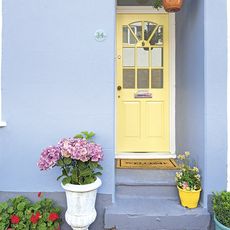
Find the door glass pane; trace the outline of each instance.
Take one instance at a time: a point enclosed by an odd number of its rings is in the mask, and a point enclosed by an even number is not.
[[[157,30],[151,39],[150,42],[151,45],[163,45],[163,26],[159,26]]]
[[[137,66],[142,67],[148,67],[149,65],[149,50],[148,48],[144,49],[142,48],[138,48],[137,51]]]
[[[138,39],[138,40],[142,40],[142,22],[135,22],[131,24],[130,23],[130,28],[131,28],[133,32],[136,36]]]
[[[155,69],[152,69],[151,72],[151,88],[163,88],[163,70],[159,69],[161,70],[157,69],[159,70]]]
[[[151,66],[154,67],[163,67],[163,48],[153,48],[151,52],[152,52],[152,61]]]
[[[132,45],[137,43],[137,40],[136,39],[129,29],[128,26],[123,26],[123,43],[126,44]]]
[[[123,88],[135,88],[135,70],[133,69],[123,69]]]
[[[123,48],[123,66],[134,66],[134,59],[135,61],[134,56],[135,51],[134,48]]]
[[[137,72],[137,88],[149,88],[149,70],[147,69],[138,69]]]
[[[147,41],[150,37],[152,33],[156,27],[157,25],[151,22],[144,22],[144,40],[146,40]]]

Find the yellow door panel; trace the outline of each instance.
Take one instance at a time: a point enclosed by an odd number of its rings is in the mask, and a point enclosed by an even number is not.
[[[144,121],[145,123],[146,136],[149,137],[163,137],[164,135],[164,106],[163,102],[146,102],[145,107],[146,105],[145,112],[146,110],[145,116],[146,114],[146,117]]]
[[[122,122],[124,122],[123,126],[124,132],[125,137],[140,137],[140,113],[141,109],[140,106],[140,102],[124,102],[123,105],[123,117],[121,118]]]
[[[168,31],[169,17],[167,13],[163,14],[117,14],[117,73],[116,83],[117,91],[116,95],[117,113],[117,127],[116,136],[117,141],[116,146],[117,152],[169,152],[170,148],[170,137],[169,100],[170,102],[169,93],[169,33]]]

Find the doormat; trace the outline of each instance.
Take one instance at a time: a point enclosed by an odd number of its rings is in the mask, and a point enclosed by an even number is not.
[[[116,162],[116,167],[118,168],[137,169],[159,169],[163,170],[178,169],[178,166],[175,160],[173,159],[117,159]]]

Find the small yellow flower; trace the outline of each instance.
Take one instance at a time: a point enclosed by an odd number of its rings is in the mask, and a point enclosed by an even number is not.
[[[199,171],[199,170],[197,167],[193,167],[193,171],[198,173]]]
[[[190,152],[186,151],[185,154],[186,157],[189,157],[190,156]]]

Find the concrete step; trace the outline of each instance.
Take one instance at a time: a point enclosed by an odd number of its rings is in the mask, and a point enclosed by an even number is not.
[[[174,199],[178,199],[178,194],[175,182],[175,170],[137,170],[117,169],[116,172],[116,194],[121,197],[142,197],[157,198]]]
[[[200,207],[193,209],[187,209],[181,206],[178,201],[170,199],[162,199],[140,198],[124,198],[118,196],[115,203],[110,207],[106,208],[104,220],[105,224],[105,229],[128,230],[208,230],[210,222],[210,216],[207,210]]]

